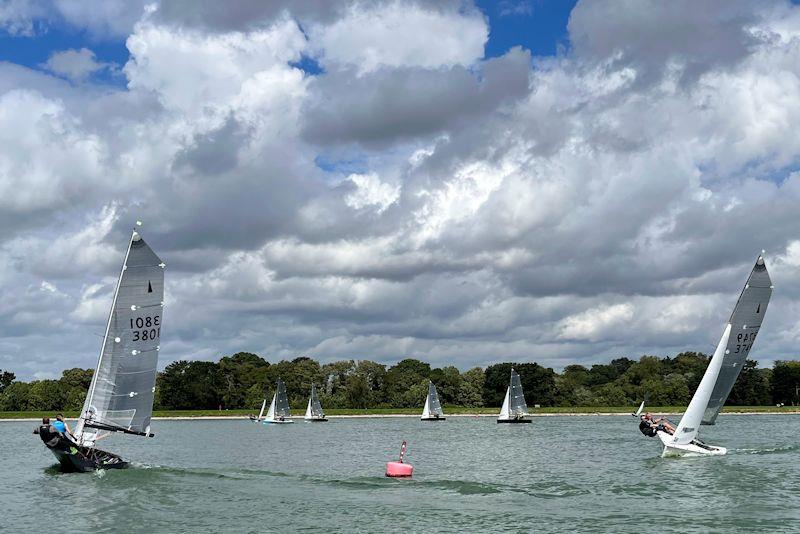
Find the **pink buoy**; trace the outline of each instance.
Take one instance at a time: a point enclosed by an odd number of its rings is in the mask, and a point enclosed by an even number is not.
[[[413,466],[409,464],[404,463],[404,457],[407,444],[403,440],[401,448],[399,461],[389,462],[387,463],[385,476],[390,477],[411,477],[413,473]]]

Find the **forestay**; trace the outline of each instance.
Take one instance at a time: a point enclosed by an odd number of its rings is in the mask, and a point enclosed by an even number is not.
[[[763,257],[759,256],[740,295],[729,321],[731,328],[718,377],[702,419],[702,424],[708,425],[714,423],[742,369],[761,326],[772,292],[772,284]]]
[[[121,430],[132,433],[149,434],[154,394],[163,313],[164,283],[164,264],[139,234],[134,230],[117,284],[100,356],[76,429],[76,434],[85,445],[92,446],[99,430]]]

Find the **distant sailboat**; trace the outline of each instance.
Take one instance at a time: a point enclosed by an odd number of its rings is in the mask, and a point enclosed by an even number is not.
[[[283,381],[279,378],[277,381],[276,391],[271,402],[269,409],[263,423],[266,424],[287,424],[292,423],[290,410],[285,386]]]
[[[135,229],[132,233],[114,295],[100,355],[81,414],[75,427],[74,442],[59,435],[45,443],[58,460],[63,470],[85,472],[97,469],[123,468],[129,464],[117,455],[96,448],[94,442],[113,433],[121,433],[152,437],[150,430],[163,313],[164,277],[165,265]]]
[[[249,416],[250,420],[254,422],[258,422],[262,421],[266,404],[266,398],[262,401],[262,406],[259,413],[258,417],[256,417],[252,415]]]
[[[506,393],[500,415],[497,420],[498,423],[531,423],[532,419],[529,416],[528,410],[521,384],[520,377],[512,367],[511,372],[510,384]]]
[[[444,416],[435,385],[430,380],[429,382],[428,393],[426,399],[421,418],[424,421],[443,421],[447,419]]]
[[[697,439],[700,425],[713,425],[729,394],[748,356],[761,325],[770,299],[773,287],[762,256],[759,255],[727,324],[720,341],[701,381],[674,433],[670,434],[661,430],[656,433],[664,445],[663,456],[725,455],[727,448],[707,445]]]
[[[321,406],[317,393],[315,385],[312,382],[311,394],[308,403],[307,409],[303,420],[314,422],[324,422],[328,421]]]

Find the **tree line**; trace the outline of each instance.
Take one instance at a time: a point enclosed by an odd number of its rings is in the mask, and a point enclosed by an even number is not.
[[[501,363],[482,368],[476,367],[463,372],[452,366],[437,368],[416,359],[405,359],[391,366],[367,360],[346,360],[323,364],[307,357],[271,363],[253,353],[241,352],[215,362],[182,360],[171,363],[157,377],[155,405],[157,409],[258,409],[264,399],[272,396],[278,377],[286,383],[290,404],[296,408],[304,408],[312,382],[317,385],[322,404],[327,408],[383,408],[422,407],[426,396],[428,380],[435,382],[443,405],[471,407],[499,407],[508,385],[511,366],[519,373],[529,406],[591,407],[596,406],[636,406],[647,393],[651,406],[679,406],[688,404],[709,362],[709,356],[695,352],[685,352],[673,357],[642,356],[638,361],[622,357],[605,364],[569,365],[560,373],[535,363]],[[74,368],[63,371],[61,378],[54,380],[17,381],[13,372],[0,370],[0,411],[80,411],[92,377],[93,370]],[[771,369],[758,367],[756,361],[747,360],[728,400],[727,405],[766,405],[775,404],[800,405],[800,361],[777,361]]]

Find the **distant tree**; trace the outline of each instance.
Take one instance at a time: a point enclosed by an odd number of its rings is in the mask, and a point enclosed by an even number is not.
[[[484,406],[497,407],[501,406],[507,389],[509,385],[511,368],[516,364],[507,362],[488,366],[485,371],[484,376],[483,402]]]
[[[771,396],[769,378],[769,374],[762,371],[769,371],[757,369],[757,361],[751,360],[746,360],[729,396],[726,402],[727,405],[750,406],[770,404],[772,400]]]
[[[162,407],[169,409],[215,409],[222,403],[220,381],[219,365],[213,362],[199,361],[190,362],[181,360],[168,365],[162,374],[159,384]]]
[[[555,380],[556,374],[552,368],[546,368],[536,363],[521,363],[516,366],[517,373],[519,373],[525,397],[528,404],[531,408],[534,404],[539,404],[543,406],[551,406],[555,405],[555,399],[556,389]]]
[[[219,362],[219,387],[223,405],[229,408],[239,408],[248,407],[246,396],[251,387],[257,384],[265,391],[267,379],[267,370],[270,364],[256,354],[247,352],[240,352],[233,355],[221,358]]]
[[[14,381],[8,385],[0,396],[0,409],[4,411],[25,411],[37,409],[30,404],[30,396],[31,384],[23,382]]]
[[[772,399],[774,403],[782,403],[795,406],[800,404],[800,362],[796,361],[776,361],[773,367],[772,376]]]
[[[38,380],[32,382],[29,392],[28,409],[38,411],[60,411],[64,410],[67,402],[67,389],[57,380]]]
[[[16,378],[15,374],[9,371],[0,370],[0,395],[4,391],[6,387],[8,387]]]
[[[458,369],[452,365],[447,367],[434,369],[431,371],[430,378],[435,384],[442,404],[452,404],[456,403],[459,394],[462,378]]]
[[[408,395],[410,389],[414,386],[424,382],[427,388],[427,381],[430,377],[431,371],[430,365],[415,359],[404,359],[388,369],[384,378],[386,402],[391,406],[415,406],[416,404]]]
[[[484,374],[483,368],[476,367],[466,372],[461,375],[461,380],[456,403],[461,406],[476,407],[483,406]]]

